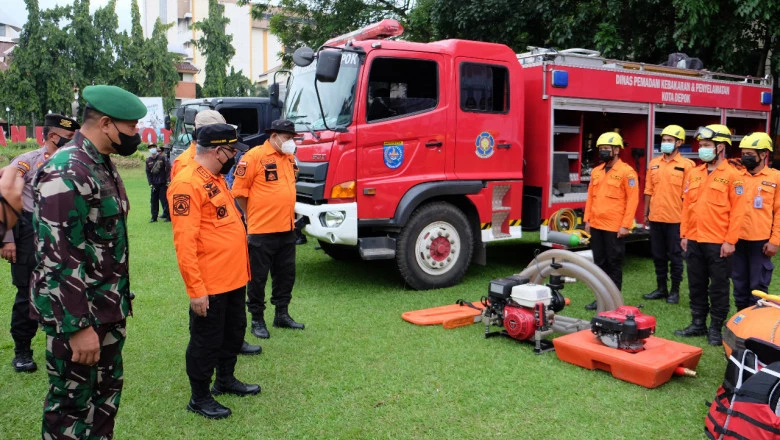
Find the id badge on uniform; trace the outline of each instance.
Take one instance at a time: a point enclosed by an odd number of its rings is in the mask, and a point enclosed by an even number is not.
[[[760,186],[758,189],[758,193],[759,194],[754,197],[753,206],[755,209],[762,209],[763,207],[763,200],[760,194],[761,190]]]

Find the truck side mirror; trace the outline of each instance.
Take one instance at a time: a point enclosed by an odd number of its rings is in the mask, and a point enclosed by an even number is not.
[[[301,67],[305,67],[309,65],[313,62],[314,58],[314,51],[310,47],[304,46],[297,49],[293,54],[293,61],[295,65]]]
[[[197,113],[197,109],[193,106],[194,107],[186,107],[184,113],[184,124],[189,125],[194,125],[195,123],[195,118]]]
[[[164,126],[166,130],[170,130],[171,128],[171,120],[170,116],[166,114],[164,120]]]
[[[279,94],[279,83],[275,82],[269,86],[269,93],[270,103],[272,107],[279,108],[281,107],[281,102]]]
[[[342,52],[337,50],[324,50],[319,52],[316,70],[316,80],[325,83],[331,83],[336,81],[339,71],[341,63]]]

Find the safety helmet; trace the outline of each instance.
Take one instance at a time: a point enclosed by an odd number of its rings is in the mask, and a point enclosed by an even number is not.
[[[742,139],[740,143],[739,148],[743,149],[766,150],[773,151],[773,143],[770,136],[766,133],[762,132],[755,132],[746,136]]]
[[[596,146],[606,145],[617,146],[623,148],[624,146],[622,137],[618,133],[614,132],[605,132],[597,139]]]
[[[730,130],[725,125],[717,124],[712,124],[705,127],[699,127],[695,135],[695,140],[711,140],[716,143],[724,142],[731,146],[732,144]]]
[[[681,126],[677,125],[669,125],[662,130],[661,136],[668,135],[680,140],[685,141],[685,130]]]

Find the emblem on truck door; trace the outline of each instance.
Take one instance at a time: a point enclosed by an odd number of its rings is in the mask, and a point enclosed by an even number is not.
[[[493,155],[495,151],[494,144],[495,146],[495,141],[492,135],[488,132],[483,132],[479,134],[476,140],[476,152],[477,156],[483,159],[487,159]]]
[[[402,141],[394,141],[390,142],[385,142],[383,151],[384,163],[387,167],[391,169],[395,169],[401,166],[403,162],[404,158],[404,150]]]

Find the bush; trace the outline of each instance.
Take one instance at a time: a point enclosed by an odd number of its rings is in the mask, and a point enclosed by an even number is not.
[[[24,142],[8,142],[6,147],[0,146],[0,167],[6,166],[16,157],[24,153],[38,149],[41,147],[35,139],[28,139]],[[119,168],[137,168],[142,166],[145,162],[146,154],[148,150],[146,143],[141,143],[138,148],[139,151],[128,157],[123,157],[116,155],[112,155],[112,160]]]

